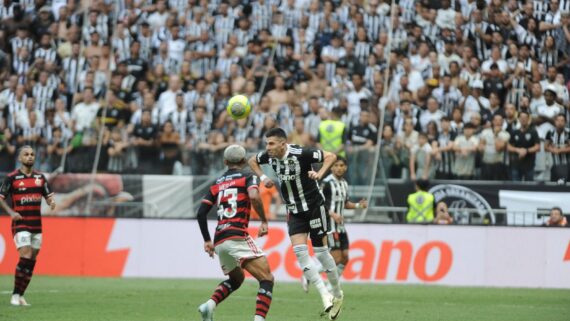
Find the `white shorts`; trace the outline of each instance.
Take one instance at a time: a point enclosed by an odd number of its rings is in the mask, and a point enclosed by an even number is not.
[[[22,248],[20,247],[30,246],[34,249],[40,249],[42,244],[42,234],[40,233],[33,233],[26,231],[22,231],[15,234],[14,239],[17,249]]]
[[[228,274],[237,267],[241,267],[244,262],[249,259],[265,256],[265,253],[261,250],[253,239],[249,235],[244,239],[231,239],[223,242],[215,247],[215,251],[219,258],[220,264],[224,274]]]

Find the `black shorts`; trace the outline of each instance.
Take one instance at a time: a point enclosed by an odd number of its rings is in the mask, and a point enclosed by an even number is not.
[[[321,239],[326,236],[330,229],[329,218],[327,211],[324,205],[314,206],[310,211],[293,214],[289,213],[287,222],[288,224],[288,231],[289,235],[302,234],[309,234],[312,241]]]
[[[329,248],[332,250],[348,250],[349,248],[349,243],[348,234],[345,232],[333,232],[329,234],[328,241]]]

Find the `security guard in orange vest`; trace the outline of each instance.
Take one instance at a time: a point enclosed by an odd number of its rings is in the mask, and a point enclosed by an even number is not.
[[[342,110],[336,106],[330,113],[329,119],[325,120],[320,123],[318,137],[317,136],[318,143],[318,147],[325,151],[326,151],[346,157],[346,154],[344,148],[347,135],[346,124],[339,119],[342,117]]]
[[[408,212],[405,220],[409,223],[431,223],[434,218],[434,213],[435,199],[433,195],[427,191],[429,185],[429,181],[425,180],[417,180],[415,184],[416,189],[415,193],[409,195],[407,199],[408,205]]]

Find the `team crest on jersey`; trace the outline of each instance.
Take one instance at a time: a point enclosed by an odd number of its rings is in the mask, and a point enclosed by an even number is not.
[[[38,186],[38,187],[42,185],[42,181],[41,180],[39,177],[36,177],[35,181],[34,181],[36,186]]]

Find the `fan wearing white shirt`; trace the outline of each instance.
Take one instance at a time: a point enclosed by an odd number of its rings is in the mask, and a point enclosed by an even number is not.
[[[427,132],[427,128],[429,123],[433,121],[437,124],[438,128],[440,127],[440,122],[443,117],[447,115],[439,109],[439,104],[436,98],[433,97],[433,96],[428,98],[427,103],[427,110],[422,111],[420,115],[419,121],[423,132]]]
[[[545,104],[539,106],[537,111],[539,117],[535,121],[538,134],[541,139],[545,139],[547,133],[555,128],[553,126],[555,117],[563,112],[563,107],[556,103],[556,88],[553,86],[547,86],[544,90],[544,96]]]
[[[489,109],[490,103],[488,99],[482,96],[483,84],[482,80],[474,80],[471,85],[471,94],[464,99],[462,103],[464,111],[463,116],[463,123],[469,123],[471,119],[472,114],[478,113],[483,109]]]

